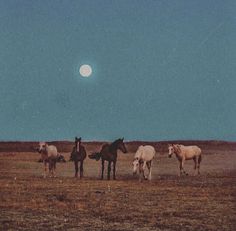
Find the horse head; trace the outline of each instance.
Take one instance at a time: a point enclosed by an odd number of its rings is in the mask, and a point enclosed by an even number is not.
[[[64,162],[65,164],[66,161],[63,155],[62,154],[58,154],[57,161],[58,162]]]
[[[137,172],[139,168],[139,163],[140,165],[139,160],[139,158],[135,158],[132,164],[133,166],[133,174],[134,176]]]
[[[46,150],[46,147],[48,145],[44,142],[39,142],[39,146],[37,150],[38,150],[39,154],[40,153]]]
[[[117,142],[117,149],[120,149],[123,153],[127,153],[127,150],[124,143],[124,138],[120,139],[119,139],[115,142]]]
[[[79,137],[75,137],[75,144],[78,144],[76,143],[81,142],[81,137],[77,138]]]
[[[179,154],[181,151],[180,145],[178,144],[170,144],[168,145],[169,155],[168,155],[170,159],[172,156],[172,154]]]
[[[174,145],[172,144],[168,144],[168,152],[169,150],[168,157],[171,158],[172,156],[173,153],[174,155]]]
[[[95,159],[97,162],[101,157],[101,153],[96,152],[91,154],[90,154],[87,156],[91,159]]]

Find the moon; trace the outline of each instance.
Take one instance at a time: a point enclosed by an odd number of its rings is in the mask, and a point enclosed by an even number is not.
[[[87,77],[91,76],[92,72],[92,69],[90,65],[84,64],[82,66],[81,64],[79,71],[81,76],[83,77]]]

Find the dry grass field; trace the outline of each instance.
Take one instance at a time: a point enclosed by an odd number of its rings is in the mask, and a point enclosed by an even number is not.
[[[157,153],[153,165],[153,178],[152,182],[144,181],[140,183],[137,176],[132,176],[132,168],[133,150],[127,154],[119,153],[117,168],[117,181],[99,180],[101,163],[87,158],[85,162],[85,176],[82,180],[74,178],[74,165],[70,162],[57,164],[57,177],[43,179],[43,163],[37,163],[40,154],[29,152],[0,152],[0,230],[126,230],[217,230],[236,230],[236,151],[226,146],[218,149],[203,149],[203,161],[201,167],[201,176],[193,176],[193,161],[187,161],[186,168],[190,175],[178,178],[178,163],[175,157],[169,158],[165,152]],[[68,151],[64,156],[69,159]]]

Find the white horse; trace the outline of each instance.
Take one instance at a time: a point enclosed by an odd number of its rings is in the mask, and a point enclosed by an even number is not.
[[[48,144],[44,142],[40,142],[39,145],[38,152],[41,153],[41,159],[43,160],[44,166],[44,178],[46,177],[47,167],[47,162],[49,165],[49,175],[53,177],[55,177],[55,175],[56,163],[59,156],[56,146],[52,145],[48,145]]]
[[[187,146],[176,144],[169,144],[168,147],[169,153],[169,157],[171,157],[173,153],[174,154],[175,154],[180,164],[179,168],[180,168],[180,176],[183,172],[185,175],[189,175],[184,171],[184,164],[185,160],[193,160],[194,162],[194,168],[195,172],[194,175],[196,175],[196,170],[198,170],[198,174],[200,174],[200,165],[202,158],[201,153],[201,149],[197,146]]]
[[[136,174],[139,168],[139,179],[141,182],[142,178],[142,174],[144,178],[145,179],[151,180],[151,169],[152,161],[154,157],[156,152],[153,146],[148,145],[144,146],[141,145],[137,150],[135,156],[134,155],[133,168],[133,174]],[[144,173],[145,171],[146,165],[149,171],[148,177],[146,177]]]

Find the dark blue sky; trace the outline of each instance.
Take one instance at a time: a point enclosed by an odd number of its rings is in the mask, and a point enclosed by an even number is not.
[[[83,0],[44,0],[40,1],[12,0],[0,0],[0,108],[0,140],[72,140],[75,135],[81,136],[86,140],[110,140],[124,136],[126,140],[162,140],[185,139],[211,139],[236,140],[236,6],[236,1],[208,0],[180,0],[176,1],[160,0],[115,0]],[[78,71],[81,64],[91,64],[94,73],[88,78],[82,78]]]

